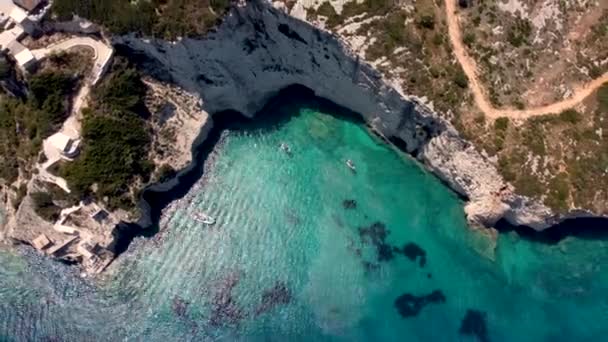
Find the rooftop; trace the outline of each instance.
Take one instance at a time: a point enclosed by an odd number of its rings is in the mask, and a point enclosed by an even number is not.
[[[13,2],[21,7],[26,10],[30,12],[37,8],[42,2],[42,0],[13,0]]]
[[[72,140],[70,137],[60,132],[58,132],[48,138],[51,145],[57,149],[62,152],[66,151],[71,146]]]

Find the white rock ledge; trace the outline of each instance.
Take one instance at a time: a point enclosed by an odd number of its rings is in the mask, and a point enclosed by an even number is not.
[[[385,82],[381,75],[342,44],[338,38],[309,24],[287,15],[263,0],[253,0],[234,9],[217,31],[200,40],[186,39],[175,42],[143,39],[133,36],[114,37],[116,47],[125,50],[154,76],[175,83],[189,91],[200,93],[204,101],[204,109],[211,114],[227,110],[236,110],[249,117],[253,116],[280,90],[294,84],[302,85],[314,91],[316,95],[360,114],[366,122],[414,156],[455,191],[468,199],[465,210],[469,222],[475,226],[492,227],[499,219],[505,218],[514,225],[524,225],[541,230],[562,220],[541,203],[513,193],[513,187],[504,181],[492,163],[461,137],[451,124],[414,97],[402,96]]]

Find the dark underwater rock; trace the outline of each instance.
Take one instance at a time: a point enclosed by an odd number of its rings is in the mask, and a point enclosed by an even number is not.
[[[179,317],[183,317],[186,315],[189,304],[190,303],[178,296],[175,296],[173,300],[172,307],[174,313]]]
[[[362,264],[365,269],[366,273],[370,273],[379,269],[380,267],[380,265],[379,264],[366,261],[362,261]]]
[[[345,210],[346,209],[355,209],[357,208],[357,204],[356,200],[351,199],[347,199],[343,201],[342,204]]]
[[[490,340],[488,334],[486,319],[486,313],[481,311],[472,309],[468,309],[462,321],[459,333],[463,335],[468,335],[475,336],[479,342],[489,342]]]
[[[360,238],[363,243],[371,243],[376,247],[377,257],[378,262],[391,261],[394,257],[395,247],[388,244],[385,241],[390,231],[387,230],[385,224],[378,221],[373,223],[368,227],[360,227],[359,232]]]
[[[292,297],[291,291],[284,282],[277,281],[273,287],[264,291],[262,295],[262,302],[256,309],[254,314],[259,315],[272,309],[278,305],[283,304],[287,304],[291,301]]]
[[[395,300],[394,304],[398,311],[401,316],[405,318],[413,317],[418,315],[423,308],[429,304],[440,304],[445,303],[446,299],[445,295],[440,290],[436,290],[427,295],[417,296],[407,293],[402,295]]]
[[[394,258],[393,247],[388,244],[381,242],[383,243],[376,244],[377,254],[377,258],[379,262],[389,261],[393,259]]]
[[[240,274],[236,272],[227,275],[218,285],[217,291],[212,301],[212,309],[210,321],[211,325],[216,326],[229,325],[233,325],[237,324],[246,317],[246,316],[242,309],[235,301],[232,295],[232,292],[240,280]]]
[[[385,224],[378,221],[373,223],[368,227],[359,227],[359,234],[363,242],[369,241],[374,244],[378,244],[383,243],[390,232],[386,228]]]
[[[404,245],[402,249],[400,250],[402,254],[406,256],[409,260],[414,261],[418,260],[420,267],[424,267],[426,263],[426,251],[416,244],[411,242]]]

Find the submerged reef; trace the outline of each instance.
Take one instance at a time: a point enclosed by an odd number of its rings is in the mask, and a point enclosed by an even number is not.
[[[277,281],[273,287],[268,289],[263,292],[261,304],[256,308],[255,313],[256,316],[268,311],[281,304],[286,304],[290,303],[292,299],[292,295],[291,291],[284,282]]]
[[[395,258],[395,254],[402,254],[410,260],[414,262],[418,261],[419,267],[425,267],[427,260],[426,251],[417,244],[413,242],[409,242],[400,248],[387,243],[386,240],[391,231],[386,228],[384,223],[377,221],[366,227],[360,227],[358,230],[360,238],[362,243],[371,244],[376,247],[377,259],[378,262],[382,262],[389,261]]]
[[[426,263],[426,254],[425,250],[418,245],[412,242],[408,242],[410,243],[405,244],[401,250],[400,248],[400,252],[408,258],[409,260],[414,261],[418,260],[420,267],[424,267]]]
[[[393,247],[385,242],[388,234],[391,232],[386,229],[385,224],[379,221],[373,223],[368,227],[361,227],[358,229],[360,238],[363,243],[370,243],[375,246],[376,249],[378,262],[390,261],[394,258]]]
[[[211,325],[215,326],[232,325],[236,325],[243,319],[246,317],[244,311],[235,301],[233,297],[232,292],[240,280],[240,273],[231,273],[224,278],[217,286],[217,291],[212,301],[212,312],[210,320]]]
[[[356,200],[352,199],[347,199],[343,201],[342,204],[345,210],[346,209],[355,209],[357,208],[357,204]]]
[[[486,319],[486,313],[481,311],[472,309],[468,309],[462,321],[459,333],[463,335],[468,335],[475,336],[479,342],[489,342],[490,340],[488,334]]]
[[[427,295],[418,296],[411,294],[407,293],[400,296],[396,299],[394,304],[397,309],[399,313],[402,317],[407,318],[417,316],[424,307],[430,304],[441,304],[446,302],[446,298],[442,291],[438,290],[434,290],[434,291]]]

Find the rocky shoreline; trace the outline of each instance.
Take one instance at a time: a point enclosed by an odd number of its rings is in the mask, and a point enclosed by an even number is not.
[[[465,211],[470,225],[492,228],[501,218],[516,226],[525,226],[543,230],[570,217],[558,216],[542,203],[514,193],[512,186],[502,179],[492,161],[461,137],[444,116],[433,111],[419,99],[399,93],[375,70],[354,53],[334,35],[288,15],[262,0],[256,0],[237,6],[215,32],[200,40],[184,39],[177,42],[143,39],[133,36],[115,37],[114,43],[118,50],[129,55],[149,73],[160,80],[174,83],[188,91],[200,94],[204,101],[203,108],[216,117],[226,111],[235,111],[251,118],[281,90],[293,85],[300,85],[312,90],[317,96],[360,114],[372,129],[418,160],[429,170],[467,200]],[[582,213],[571,213],[577,217]]]

